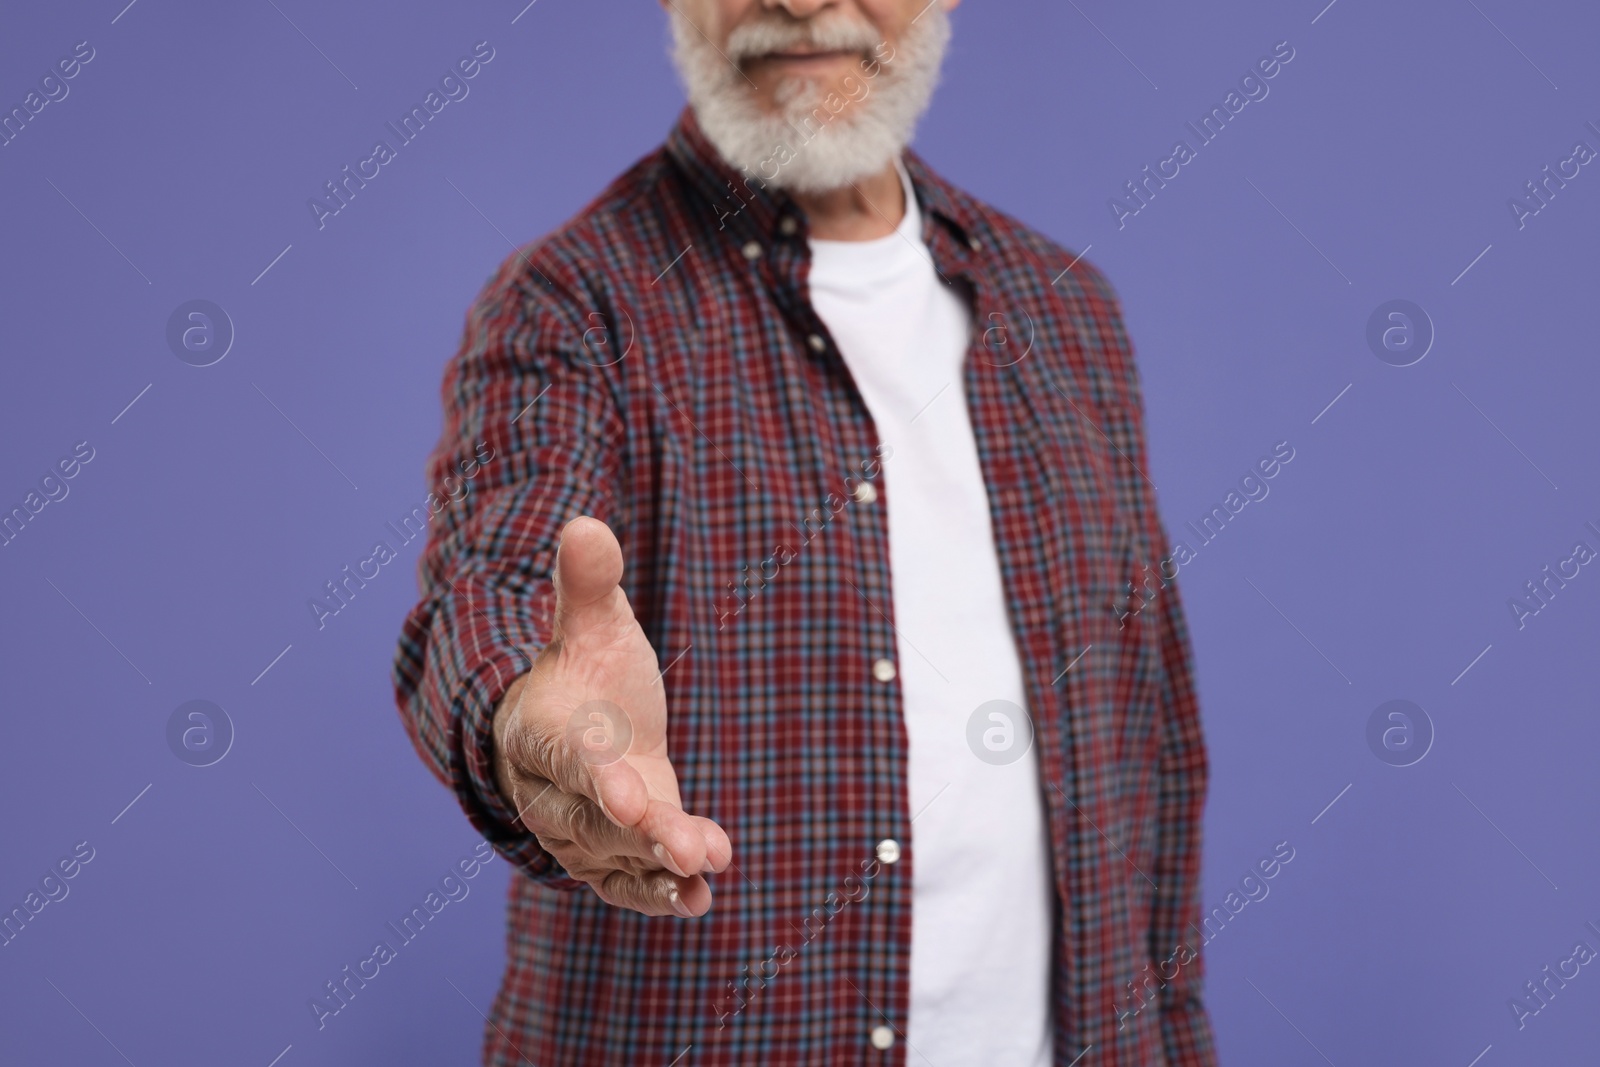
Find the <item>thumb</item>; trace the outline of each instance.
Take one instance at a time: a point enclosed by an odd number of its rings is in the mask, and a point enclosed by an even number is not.
[[[611,595],[619,586],[623,571],[623,556],[616,537],[605,523],[592,517],[581,516],[572,520],[563,528],[558,546],[554,580],[557,596],[555,624],[558,633],[575,624],[581,625],[585,616],[597,608],[610,615]]]
[[[556,591],[553,645],[575,652],[585,646],[584,636],[614,637],[637,625],[619,585],[624,566],[620,544],[605,522],[583,515],[568,522],[561,532],[553,578]],[[558,754],[555,780],[592,798],[617,825],[633,826],[644,816],[650,799],[643,776],[620,753],[597,764],[584,758],[574,733],[575,722],[568,720],[555,750]],[[600,689],[579,696],[619,702],[623,720],[639,711],[637,680],[625,669],[619,674],[608,670],[595,681]],[[575,728],[581,733],[587,722],[579,721]]]

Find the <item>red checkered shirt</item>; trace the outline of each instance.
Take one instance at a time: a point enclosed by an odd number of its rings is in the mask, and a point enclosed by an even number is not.
[[[420,754],[457,795],[473,825],[513,864],[507,970],[485,1033],[486,1064],[906,1064],[906,1040],[880,1051],[868,1037],[882,1025],[900,1033],[908,1014],[913,870],[919,857],[906,794],[907,742],[897,681],[875,676],[874,663],[897,653],[885,495],[894,492],[894,467],[840,353],[807,297],[808,221],[793,199],[722,161],[686,107],[664,144],[632,166],[571,221],[507,259],[476,300],[443,381],[444,434],[427,467],[431,484],[473,469],[468,490],[447,495],[419,565],[421,600],[405,620],[393,677],[402,718]],[[1140,383],[1114,291],[1091,263],[951,185],[910,149],[904,156],[923,215],[923,237],[940,275],[969,301],[975,324],[962,375],[1035,736],[1056,892],[1052,986],[1055,1062],[1090,1067],[1209,1067],[1216,1061],[1201,992],[1198,881],[1207,763],[1178,588],[1155,577],[1166,537],[1147,478]],[[494,788],[490,724],[498,700],[550,635],[557,533],[579,514],[608,522],[624,547],[624,589],[665,670],[669,743],[685,806],[728,830],[737,867],[713,879],[715,907],[702,919],[649,918],[608,905],[566,873],[517,822]],[[898,862],[878,862],[877,845],[899,842]]]

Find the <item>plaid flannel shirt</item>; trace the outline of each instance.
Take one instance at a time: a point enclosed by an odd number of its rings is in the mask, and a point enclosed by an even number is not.
[[[726,164],[685,107],[665,143],[631,167],[565,226],[511,255],[482,289],[443,380],[443,436],[429,463],[430,482],[458,471],[486,441],[494,456],[435,520],[419,568],[421,599],[405,621],[393,672],[398,706],[416,748],[493,846],[515,866],[508,918],[508,967],[484,1036],[487,1064],[906,1064],[904,1039],[881,1051],[868,1038],[881,1025],[901,1033],[908,1009],[913,868],[919,855],[906,795],[907,744],[897,683],[873,664],[897,655],[884,494],[894,492],[894,466],[829,332],[807,299],[808,223],[793,199]],[[1088,261],[947,183],[910,149],[904,156],[924,217],[923,237],[941,276],[968,300],[976,323],[962,374],[1035,735],[1057,898],[1051,989],[1056,1063],[1095,1067],[1210,1067],[1216,1062],[1201,993],[1198,881],[1207,763],[1178,588],[1148,583],[1166,539],[1146,469],[1140,385],[1113,288]],[[550,636],[553,558],[562,525],[585,513],[609,523],[624,547],[624,589],[664,668],[670,745],[686,808],[727,828],[737,867],[714,878],[714,909],[702,919],[649,918],[610,906],[565,874],[494,790],[490,725],[496,703]],[[898,862],[878,862],[884,840],[900,844]]]

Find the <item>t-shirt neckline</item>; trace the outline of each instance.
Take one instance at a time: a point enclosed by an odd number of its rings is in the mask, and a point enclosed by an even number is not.
[[[824,275],[833,270],[847,272],[854,277],[875,276],[900,270],[905,263],[921,261],[921,214],[909,173],[900,156],[896,156],[894,162],[900,178],[905,199],[905,212],[895,231],[881,237],[864,240],[808,239],[812,257],[812,270],[815,275],[820,264]]]

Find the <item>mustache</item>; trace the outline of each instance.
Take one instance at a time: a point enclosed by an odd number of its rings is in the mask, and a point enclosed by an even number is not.
[[[803,48],[818,51],[836,51],[871,52],[885,42],[884,38],[871,26],[848,17],[830,19],[797,21],[778,18],[763,18],[735,28],[729,35],[726,47],[727,57],[736,64],[768,53]]]

